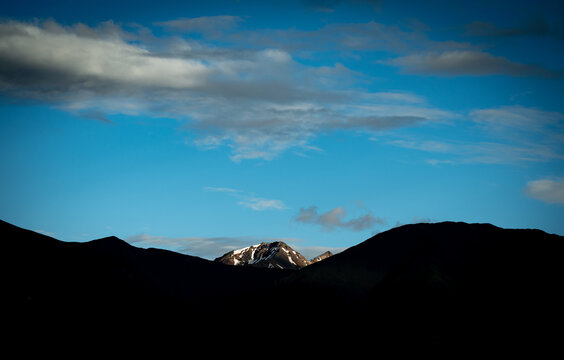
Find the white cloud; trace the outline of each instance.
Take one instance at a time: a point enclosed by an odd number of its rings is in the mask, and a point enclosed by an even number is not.
[[[356,81],[364,81],[362,76],[338,63],[333,66],[310,66],[295,61],[286,42],[274,42],[261,47],[211,45],[204,40],[159,37],[129,33],[111,22],[94,28],[80,24],[64,27],[53,21],[27,23],[15,21],[0,22],[0,93],[41,100],[82,117],[111,123],[113,114],[165,116],[186,122],[183,129],[194,133],[193,144],[204,150],[221,147],[229,148],[232,161],[251,159],[271,160],[290,150],[304,152],[312,149],[311,140],[320,134],[335,130],[374,132],[444,120],[454,114],[430,107],[424,99],[414,94],[398,91],[381,91],[373,93],[361,90],[350,90]],[[235,17],[215,17],[178,20],[159,24],[164,28],[185,31],[210,31],[213,24],[222,24],[217,31],[236,26],[242,19]],[[325,41],[341,27],[352,32],[348,35],[364,37],[362,29],[378,32],[385,30],[394,34],[390,42],[405,33],[372,23],[361,26],[327,27],[310,36]],[[226,40],[258,45],[251,37]]]
[[[541,179],[539,180],[529,181],[526,186],[525,189],[526,194],[531,197],[542,201],[551,204],[564,204],[564,179]]]
[[[0,58],[3,64],[9,66],[9,70],[32,71],[28,74],[16,73],[11,76],[4,71],[2,73],[4,79],[13,80],[15,76],[32,76],[40,74],[44,77],[35,80],[44,83],[57,81],[61,85],[75,85],[95,91],[98,86],[111,87],[117,85],[180,89],[191,89],[202,85],[213,70],[201,62],[196,60],[156,56],[144,48],[129,44],[120,38],[112,37],[98,37],[84,36],[74,30],[58,27],[54,30],[47,26],[11,22],[0,25]],[[60,79],[48,78],[50,72],[53,77],[64,77]]]

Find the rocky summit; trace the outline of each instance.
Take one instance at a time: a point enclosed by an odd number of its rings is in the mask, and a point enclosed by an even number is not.
[[[294,269],[300,269],[311,264],[322,260],[332,255],[329,251],[310,260],[306,258],[301,254],[282,241],[266,243],[265,242],[229,252],[220,257],[214,261],[230,265],[243,266],[248,266],[264,268]]]

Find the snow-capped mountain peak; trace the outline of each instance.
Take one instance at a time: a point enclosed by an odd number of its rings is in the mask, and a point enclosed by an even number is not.
[[[306,266],[323,259],[331,255],[326,253],[315,258],[310,261],[298,252],[282,241],[266,243],[265,242],[229,252],[220,257],[215,259],[215,261],[230,265],[241,266],[250,266],[268,268],[293,269],[299,269]]]

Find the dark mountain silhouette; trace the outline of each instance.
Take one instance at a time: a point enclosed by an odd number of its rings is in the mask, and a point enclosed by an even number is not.
[[[140,313],[145,321],[164,321],[168,318],[186,318],[193,322],[203,322],[225,313],[238,311],[244,296],[246,306],[252,306],[259,293],[267,288],[276,280],[289,273],[282,270],[232,267],[196,257],[158,249],[143,249],[134,247],[114,236],[83,243],[64,242],[2,222],[0,228],[4,258],[3,263],[9,276],[5,289],[5,299],[20,312],[18,317],[52,316],[58,320],[85,321],[98,321],[102,319],[125,318],[134,322]]]
[[[329,343],[344,342],[355,347],[369,347],[379,340],[397,339],[436,344],[464,342],[466,347],[477,345],[482,339],[524,341],[555,339],[562,335],[559,323],[563,320],[564,238],[537,230],[502,229],[489,224],[443,223],[406,225],[379,234],[338,254],[298,270],[283,270],[232,266],[163,250],[136,248],[114,237],[83,243],[64,242],[1,222],[0,226],[6,281],[3,288],[18,324],[39,324],[69,322],[75,326],[112,324],[112,328],[143,329],[189,328],[202,334],[248,337],[274,333],[305,339],[322,338]]]
[[[328,308],[348,309],[343,315],[345,324],[357,320],[378,328],[373,334],[408,334],[415,337],[432,335],[435,339],[501,338],[537,339],[540,334],[545,338],[564,334],[556,325],[564,319],[564,260],[564,237],[527,229],[502,229],[489,224],[446,223],[407,225],[387,231],[316,264],[311,265],[283,279],[280,293],[291,303],[297,293],[311,304],[327,304]]]

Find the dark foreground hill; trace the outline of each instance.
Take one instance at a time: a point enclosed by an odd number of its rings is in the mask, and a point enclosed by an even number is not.
[[[135,247],[113,236],[84,243],[60,241],[47,236],[23,229],[1,222],[0,224],[4,261],[8,274],[7,298],[13,303],[32,311],[43,311],[49,308],[95,311],[143,309],[148,313],[152,307],[165,306],[171,308],[182,307],[185,313],[194,312],[193,316],[204,316],[205,310],[213,305],[229,307],[239,296],[261,292],[276,280],[287,275],[288,271],[231,267],[196,257],[159,249],[143,249]]]
[[[489,224],[446,223],[407,225],[382,233],[335,256],[291,274],[282,280],[287,301],[291,302],[297,295],[309,299],[311,305],[328,303],[328,307],[350,309],[343,316],[350,320],[356,317],[356,324],[366,324],[377,332],[388,334],[407,334],[417,337],[433,334],[434,338],[457,339],[503,338],[531,340],[546,337],[563,339],[559,324],[564,318],[564,237],[553,235],[537,230],[519,229],[502,229]]]
[[[5,280],[3,287],[8,313],[17,319],[16,323],[31,328],[61,324],[73,329],[100,326],[107,331],[160,331],[173,329],[194,342],[195,334],[217,339],[219,334],[235,338],[282,335],[295,339],[320,339],[331,344],[348,340],[353,348],[373,347],[375,341],[386,339],[415,340],[439,344],[462,341],[468,346],[476,345],[483,339],[523,341],[560,339],[563,316],[564,238],[539,231],[502,229],[488,224],[445,223],[408,225],[385,232],[330,258],[295,271],[231,266],[164,250],[136,248],[114,237],[83,243],[64,242],[1,222],[0,227]]]

